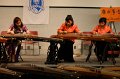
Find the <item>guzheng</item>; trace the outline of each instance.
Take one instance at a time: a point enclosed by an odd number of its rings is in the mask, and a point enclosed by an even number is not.
[[[3,74],[7,76],[7,75],[11,76],[9,75],[19,77],[24,74],[22,72],[18,72],[5,68],[0,68],[0,74]]]
[[[29,79],[29,78],[27,78],[27,76],[24,76],[28,74],[30,74],[34,77],[33,75],[35,75],[35,77],[39,78],[41,75],[43,79],[43,77],[44,75],[45,77],[44,78],[47,79],[51,78],[52,79],[58,79],[56,78],[61,79],[72,79],[70,78],[75,79],[77,78],[77,76],[73,74],[76,74],[74,73],[62,70],[55,68],[53,68],[45,66],[38,66],[34,64],[24,64],[10,65],[8,63],[7,67],[8,69],[15,70],[18,72],[20,71],[21,72],[26,73],[24,75],[22,78],[24,77],[26,78]],[[47,75],[48,78],[46,78]],[[30,76],[30,78],[30,79],[32,78]]]
[[[53,35],[50,37],[55,38],[68,39],[76,39],[85,40],[89,40],[102,41],[116,41],[120,39],[120,35],[114,35],[110,34],[100,35],[89,34],[85,34],[71,33],[66,33],[68,34],[63,34]]]
[[[120,78],[120,76],[119,72],[115,72],[106,68],[107,69],[101,68],[90,67],[80,66],[72,66],[64,65],[62,66],[58,66],[59,69],[70,71],[77,72],[79,74],[88,76],[92,76],[94,79],[94,76],[100,76],[104,79],[108,78],[109,79],[113,79],[114,77],[119,78]],[[119,70],[119,67],[115,67],[118,68]],[[112,68],[112,67],[111,66],[111,68]],[[115,69],[115,68],[114,67],[114,69]]]
[[[0,35],[0,37],[10,39],[15,39],[22,40],[26,40],[37,41],[50,42],[52,41],[57,42],[62,42],[64,40],[62,39],[57,38],[45,37],[39,37],[35,35],[25,34],[12,34],[14,35],[10,34],[6,34],[4,35]]]
[[[39,36],[27,34],[3,34],[5,35],[0,35],[0,37],[7,38],[24,38],[22,39],[27,38],[35,38]]]

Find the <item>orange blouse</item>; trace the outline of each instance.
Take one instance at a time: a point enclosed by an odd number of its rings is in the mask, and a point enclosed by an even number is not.
[[[93,30],[92,32],[95,33],[97,32],[99,34],[112,33],[113,33],[111,28],[110,27],[110,26],[105,25],[104,28],[101,27],[97,25]]]
[[[67,33],[79,33],[80,31],[77,26],[78,25],[74,25],[70,27],[67,27],[64,22],[58,30],[58,32],[65,31],[67,31]]]
[[[58,33],[64,31],[66,31],[68,33],[80,33],[80,30],[79,30],[77,25],[72,25],[74,26],[68,27],[66,26],[64,22],[57,31]],[[74,42],[75,42],[75,39],[69,39]]]

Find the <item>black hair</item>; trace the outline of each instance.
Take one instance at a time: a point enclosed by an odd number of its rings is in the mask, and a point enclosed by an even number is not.
[[[99,19],[99,23],[104,22],[106,25],[107,20],[106,22],[107,19],[104,17],[103,17]]]
[[[72,27],[74,25],[74,21],[72,15],[67,15],[67,18],[66,16],[65,20],[67,23],[70,19],[72,21],[72,25],[71,23]]]

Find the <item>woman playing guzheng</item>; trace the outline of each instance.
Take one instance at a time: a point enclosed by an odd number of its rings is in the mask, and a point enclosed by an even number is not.
[[[60,45],[60,47],[58,51],[58,60],[64,60],[66,62],[74,62],[73,53],[73,45],[75,41],[73,40],[75,39],[65,39],[63,44],[62,42]],[[66,19],[65,17],[65,22],[61,25],[59,29],[57,30],[58,34],[74,33],[80,33],[80,30],[79,30],[77,25],[74,24],[74,21],[72,16],[71,15],[67,15]]]
[[[11,62],[18,62],[18,59],[21,47],[21,41],[17,39],[13,39],[11,40],[12,39],[8,40],[8,42],[6,44],[7,51]],[[29,33],[29,31],[26,26],[27,25],[24,25],[19,17],[15,17],[13,21],[13,23],[9,28],[7,32],[7,33],[12,35],[16,34],[20,34],[18,33],[22,34]],[[17,47],[17,51],[16,49]]]
[[[100,35],[109,35],[113,34],[112,29],[111,30],[110,26],[106,25],[107,21],[106,22],[106,18],[103,17],[99,19],[99,23],[95,28],[94,26],[93,33],[93,34]],[[97,56],[99,61],[103,61],[102,60],[106,61],[107,59],[107,50],[105,50],[105,47],[108,42],[104,41],[95,41],[95,49],[94,50]],[[103,60],[103,56],[104,54],[104,58]]]

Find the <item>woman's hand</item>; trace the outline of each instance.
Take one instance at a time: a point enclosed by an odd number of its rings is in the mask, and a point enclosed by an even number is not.
[[[97,32],[93,32],[93,34],[98,35],[98,33]]]
[[[68,32],[66,31],[62,31],[58,32],[58,34],[66,34]]]
[[[8,31],[7,34],[14,34],[14,32],[12,31]]]
[[[68,31],[63,31],[63,34],[66,34],[67,32]]]

